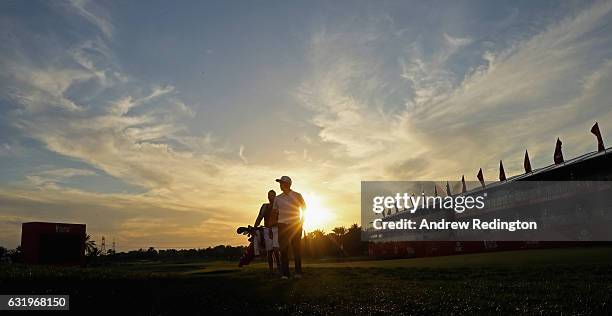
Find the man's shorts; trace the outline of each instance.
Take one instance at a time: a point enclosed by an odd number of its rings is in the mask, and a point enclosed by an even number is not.
[[[279,248],[278,233],[278,229],[277,225],[272,227],[263,227],[264,239],[266,251],[272,251],[274,247],[275,248]]]

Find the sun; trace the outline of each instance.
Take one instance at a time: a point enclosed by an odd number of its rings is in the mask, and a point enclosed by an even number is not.
[[[316,194],[312,193],[304,193],[303,196],[307,206],[305,213],[304,226],[304,231],[309,232],[318,229],[323,229],[327,225],[328,225],[333,218],[333,214],[329,211],[321,197]]]

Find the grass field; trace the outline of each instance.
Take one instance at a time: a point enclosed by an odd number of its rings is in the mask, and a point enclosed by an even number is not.
[[[332,260],[308,261],[305,266],[304,278],[285,280],[267,274],[267,266],[260,262],[239,270],[234,262],[207,262],[165,263],[145,262],[108,267],[82,268],[31,267],[17,265],[0,267],[0,293],[5,294],[71,294],[71,310],[94,313],[121,311],[136,314],[242,314],[260,313],[285,314],[422,314],[428,313],[479,314],[503,313],[524,314],[612,314],[612,248],[608,247],[517,251],[430,258],[393,260],[371,260],[336,262]]]

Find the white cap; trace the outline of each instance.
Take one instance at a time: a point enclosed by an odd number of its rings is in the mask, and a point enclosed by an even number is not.
[[[274,180],[277,182],[284,182],[290,185],[292,184],[292,181],[290,177],[286,176],[283,176],[279,179]]]

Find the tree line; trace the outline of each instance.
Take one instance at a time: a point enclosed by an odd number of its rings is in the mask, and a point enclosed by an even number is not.
[[[103,254],[88,234],[85,241],[86,256],[90,262],[125,262],[143,260],[182,260],[189,259],[238,260],[245,250],[246,246],[219,245],[214,247],[186,249],[157,249],[152,247],[124,252],[114,252],[111,248]],[[305,233],[302,242],[303,258],[333,258],[350,257],[367,255],[367,242],[361,241],[361,229],[356,223],[347,228],[343,226],[337,227],[328,233],[320,229]],[[4,261],[19,262],[21,255],[21,246],[10,250],[0,246],[0,256]]]
[[[86,245],[87,255],[91,257],[97,257],[104,260],[115,261],[154,260],[208,259],[219,260],[238,260],[246,249],[246,246],[241,246],[219,245],[214,247],[187,249],[157,249],[152,247],[124,252],[113,253],[110,249],[106,254],[102,254],[96,246],[94,241],[88,239]],[[343,226],[335,227],[331,232],[327,233],[323,230],[319,229],[305,233],[302,242],[303,257],[308,258],[336,258],[362,256],[367,255],[367,242],[361,241],[361,229],[359,225],[354,224],[347,228]]]

